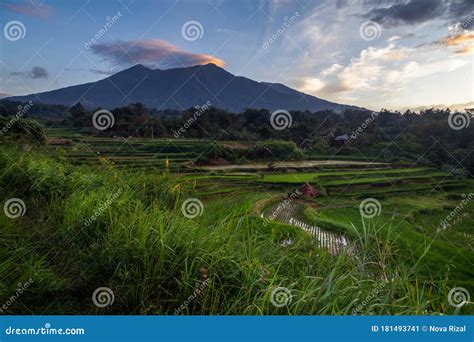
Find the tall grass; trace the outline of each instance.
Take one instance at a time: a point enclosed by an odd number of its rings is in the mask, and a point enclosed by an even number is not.
[[[205,201],[202,215],[192,219],[184,217],[180,208],[183,199],[199,196],[177,178],[166,173],[147,173],[119,171],[105,161],[101,166],[78,167],[54,160],[37,152],[28,153],[19,158],[19,151],[4,149],[0,154],[0,186],[4,198],[17,197],[23,199],[27,207],[26,215],[15,220],[0,215],[0,304],[7,301],[19,283],[31,277],[35,282],[4,312],[30,314],[174,314],[176,309],[187,303],[179,314],[238,314],[255,315],[288,314],[399,314],[449,313],[453,311],[446,303],[448,289],[443,279],[421,279],[417,277],[417,262],[407,263],[406,256],[398,254],[390,235],[370,223],[354,231],[364,252],[358,259],[344,253],[335,258],[317,248],[309,236],[299,229],[272,222],[266,225],[251,212],[258,195],[250,194]],[[114,303],[106,308],[97,308],[90,299],[95,289],[102,286],[111,288],[115,297]],[[278,307],[272,303],[272,291],[280,286],[286,288],[292,294],[286,306]],[[294,242],[286,247],[281,244],[286,238]],[[196,288],[205,282],[202,291],[196,295]],[[373,295],[375,288],[382,289]]]

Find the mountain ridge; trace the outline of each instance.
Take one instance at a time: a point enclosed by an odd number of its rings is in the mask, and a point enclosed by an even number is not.
[[[49,91],[21,96],[14,96],[5,98],[14,101],[32,101],[37,103],[52,104],[71,106],[79,102],[89,109],[102,108],[107,108],[111,109],[139,102],[151,108],[162,109],[177,109],[181,110],[200,105],[209,101],[213,106],[235,112],[239,112],[247,108],[274,110],[280,109],[291,110],[304,110],[315,111],[328,109],[332,110],[359,109],[359,107],[331,102],[308,94],[303,93],[279,83],[260,82],[241,76],[237,76],[211,63],[203,65],[197,65],[183,68],[163,69],[152,69],[140,64],[135,65],[127,69],[122,70],[101,80],[70,86]]]

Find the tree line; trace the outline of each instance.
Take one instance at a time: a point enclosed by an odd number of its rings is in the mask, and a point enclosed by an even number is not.
[[[281,141],[292,142],[309,157],[340,155],[349,155],[367,159],[374,159],[392,161],[415,161],[419,164],[436,165],[448,164],[455,168],[467,170],[470,174],[474,174],[474,157],[473,126],[468,123],[474,113],[472,109],[464,113],[453,113],[448,110],[428,109],[418,113],[410,111],[403,112],[384,110],[377,112],[362,110],[349,109],[339,113],[329,110],[315,112],[303,111],[290,111],[292,125],[279,131],[271,125],[271,112],[264,109],[249,109],[237,114],[211,106],[204,108],[192,108],[183,111],[171,110],[156,111],[138,103],[110,110],[114,118],[114,126],[102,131],[93,128],[92,117],[96,111],[86,110],[79,102],[68,110],[69,115],[59,121],[44,121],[48,125],[72,127],[86,134],[105,136],[111,136],[183,139],[202,139],[218,141]],[[467,124],[463,127],[452,128],[450,124],[454,117],[462,115]]]

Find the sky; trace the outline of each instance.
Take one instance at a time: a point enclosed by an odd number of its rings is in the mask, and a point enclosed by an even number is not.
[[[363,0],[238,0],[188,0],[184,1],[148,0],[15,0],[0,0],[0,19],[4,34],[0,38],[0,96],[31,94],[99,80],[136,64],[163,69],[213,63],[236,75],[243,76],[259,81],[280,83],[312,95],[335,102],[354,105],[376,110],[413,108],[421,106],[462,104],[474,101],[474,0],[389,0],[385,1]]]

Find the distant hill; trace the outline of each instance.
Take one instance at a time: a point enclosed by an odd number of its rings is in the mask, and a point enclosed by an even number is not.
[[[472,102],[458,104],[446,105],[443,104],[433,105],[414,107],[406,107],[401,109],[401,110],[405,110],[409,109],[412,111],[418,112],[423,110],[432,109],[430,108],[443,110],[446,109],[451,109],[449,110],[454,111],[465,112],[467,108],[468,109],[474,109],[474,101],[470,101]]]
[[[239,112],[246,108],[252,108],[274,110],[280,109],[291,110],[304,110],[315,111],[328,109],[335,110],[354,109],[358,107],[334,103],[300,92],[281,84],[259,82],[240,76],[236,76],[213,64],[163,70],[157,69],[151,69],[139,64],[99,81],[59,89],[51,91],[23,96],[16,96],[7,98],[13,101],[32,101],[36,103],[53,104],[70,106],[80,101],[86,108],[93,109],[100,107],[111,109],[125,106],[131,103],[140,102],[151,108],[162,109],[185,109],[210,102],[212,106],[229,110],[233,112]]]

